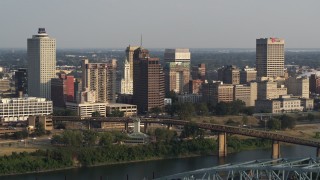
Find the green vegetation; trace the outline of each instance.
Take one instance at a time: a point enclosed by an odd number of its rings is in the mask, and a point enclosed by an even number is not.
[[[247,150],[259,148],[266,148],[271,147],[272,142],[271,140],[261,139],[242,139],[242,140],[234,136],[228,136],[227,139],[228,148],[228,152],[238,152],[243,150]]]
[[[267,127],[272,130],[278,130],[293,129],[295,127],[296,123],[296,119],[290,116],[284,114],[278,117],[273,118],[267,121]]]

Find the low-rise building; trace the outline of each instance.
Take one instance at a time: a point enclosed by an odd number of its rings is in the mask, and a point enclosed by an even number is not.
[[[37,128],[37,124],[39,124],[39,123],[43,126],[46,131],[50,131],[53,130],[53,123],[52,118],[51,118],[48,116],[31,116],[27,118],[28,122],[28,126],[30,130],[34,130],[33,129]]]
[[[188,102],[193,103],[198,103],[202,102],[202,95],[200,94],[180,94],[182,95],[177,95],[178,101],[180,103],[184,103]]]
[[[250,106],[255,106],[255,101],[257,98],[257,83],[253,82],[245,85],[235,85],[234,88],[234,100],[240,100],[244,102],[247,107]]]
[[[66,108],[68,109],[76,112],[76,114],[82,118],[87,117],[92,117],[92,113],[95,112],[99,112],[101,116],[105,117],[106,115],[106,107],[108,104],[109,103],[104,103],[86,102],[82,103],[66,102]]]
[[[137,107],[136,105],[126,104],[114,103],[110,103],[112,104],[107,104],[106,107],[106,111],[107,115],[112,113],[117,110],[124,113],[124,116],[127,117],[136,116],[137,114]]]
[[[295,112],[299,112],[304,110],[304,108],[305,107],[301,106],[301,100],[298,98],[292,97],[288,95],[284,96],[280,96],[282,97],[275,99],[257,100],[256,102],[255,111],[258,113],[262,113],[260,112],[267,113],[280,113]]]
[[[0,99],[0,116],[3,122],[4,121],[26,121],[29,116],[40,115],[48,115],[52,113],[53,111],[53,106],[52,101],[48,101],[44,98],[30,97],[24,97],[22,98],[6,98]]]

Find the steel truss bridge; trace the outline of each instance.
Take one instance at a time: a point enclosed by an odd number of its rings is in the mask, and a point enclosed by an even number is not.
[[[238,180],[236,179],[245,180],[259,180],[263,179],[270,180],[286,180],[291,179],[298,180],[307,180],[320,179],[320,158],[307,158],[303,159],[286,159],[264,160],[257,160],[234,164],[227,164],[214,167],[201,169],[177,174],[164,177],[155,180],[225,180]]]

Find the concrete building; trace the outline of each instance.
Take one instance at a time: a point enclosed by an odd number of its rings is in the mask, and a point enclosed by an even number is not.
[[[270,99],[275,99],[280,97],[280,95],[287,95],[287,88],[283,85],[278,85],[278,83],[274,81],[268,80],[264,81],[258,82],[257,86],[258,88],[258,98],[259,100]]]
[[[84,59],[86,60],[82,60],[82,91],[88,90],[89,91],[94,91],[95,93],[95,102],[105,102],[114,103],[116,100],[116,73],[117,63],[115,59],[112,59],[111,62],[107,63],[89,63],[89,59]]]
[[[132,79],[131,74],[132,70],[131,72],[132,67],[131,67],[129,62],[126,58],[124,65],[124,75],[121,81],[121,94],[133,94],[133,77]]]
[[[180,103],[184,103],[188,102],[193,103],[198,103],[202,102],[202,95],[200,94],[180,94],[182,95],[177,95],[178,101]]]
[[[240,84],[245,84],[249,82],[256,81],[257,77],[257,70],[256,72],[255,68],[251,68],[247,66],[243,68],[240,72]]]
[[[29,96],[40,97],[46,98],[50,100],[51,98],[51,78],[55,78],[56,62],[56,40],[49,37],[44,28],[39,28],[37,35],[33,35],[33,37],[27,40],[28,64],[28,90]]]
[[[240,84],[240,68],[239,70],[236,66],[230,65],[226,66],[225,66],[219,69],[218,70],[218,80],[219,80],[226,84]]]
[[[52,113],[53,112],[53,108],[52,101],[48,101],[44,98],[30,97],[24,97],[22,98],[6,98],[0,99],[0,113],[1,121],[21,121],[28,120],[26,119],[30,116],[37,115],[48,115]]]
[[[10,86],[10,79],[0,79],[0,92],[5,92],[10,91],[11,87]]]
[[[196,65],[198,66],[193,66],[191,70],[191,75],[193,80],[195,80],[199,79],[203,81],[204,82],[206,78],[206,68],[205,64],[201,63],[201,64]]]
[[[106,113],[107,115],[111,114],[115,111],[117,110],[124,113],[124,116],[127,117],[136,116],[137,114],[137,107],[136,105],[126,104],[115,103],[111,103],[111,104],[106,105]]]
[[[38,127],[36,126],[40,123],[43,126],[46,131],[50,131],[53,130],[53,123],[52,118],[51,118],[48,116],[44,116],[40,115],[42,116],[29,116],[27,120],[28,122],[28,126],[29,130],[33,131],[33,130]]]
[[[301,102],[301,106],[305,109],[302,110],[306,111],[310,111],[314,109],[314,101],[313,99],[305,98],[299,98]]]
[[[194,94],[200,94],[201,92],[202,83],[205,82],[200,79],[196,79],[198,80],[190,80],[189,83],[189,93]]]
[[[309,88],[310,92],[316,94],[320,94],[320,77],[319,77],[315,74],[311,74],[309,80]]]
[[[298,78],[294,77],[289,77],[286,81],[286,86],[288,90],[288,94],[292,94],[294,96],[298,96],[304,98],[309,98],[309,78],[307,77],[302,77]]]
[[[51,81],[51,97],[53,104],[54,107],[65,107],[65,104],[67,101],[72,102],[75,100],[74,93],[74,76],[70,75],[66,75],[65,73],[59,73],[58,76],[58,78],[53,78]]]
[[[21,68],[16,71],[15,72],[15,81],[16,95],[18,98],[19,92],[20,91],[24,94],[28,94],[28,82],[27,73],[27,69]]]
[[[234,85],[234,100],[240,100],[244,102],[245,102],[246,106],[255,106],[255,100],[257,100],[257,83],[253,82],[246,85]]]
[[[132,79],[133,81],[133,70],[134,64],[133,66],[134,62],[133,64],[134,58],[134,52],[140,47],[138,46],[131,46],[129,45],[126,49],[126,57],[129,63],[131,68],[130,71],[130,76]]]
[[[133,85],[133,103],[138,107],[138,113],[144,113],[148,112],[151,108],[156,107],[163,108],[164,106],[165,89],[164,84],[164,75],[162,67],[159,62],[159,58],[150,58],[148,50],[141,47],[134,51],[134,62]]]
[[[232,84],[224,84],[220,81],[216,81],[207,83],[209,82],[204,83],[202,89],[202,93],[203,101],[206,102],[211,103],[214,105],[215,105],[220,102],[231,102],[235,99],[233,99],[234,93],[233,91],[234,89]]]
[[[284,96],[280,96],[282,97],[276,99],[258,100],[256,102],[255,111],[259,113],[263,112],[264,113],[279,113],[296,112],[300,112],[304,110],[304,108],[305,107],[301,106],[301,100],[298,98],[294,98],[288,95]]]
[[[277,38],[259,38],[261,39],[256,39],[256,64],[257,76],[260,77],[273,77],[284,76],[284,45],[285,43],[283,39]]]
[[[105,117],[106,115],[106,105],[107,107],[108,103],[102,103],[88,102],[78,103],[70,102],[66,102],[66,109],[68,109],[76,112],[77,116],[80,116],[81,118],[88,117],[92,117],[92,113],[95,112],[99,112],[101,116]]]
[[[165,84],[166,92],[174,91],[177,93],[188,93],[189,91],[190,68],[190,59],[191,55],[189,49],[166,49],[164,55],[165,65],[164,69],[165,77]]]

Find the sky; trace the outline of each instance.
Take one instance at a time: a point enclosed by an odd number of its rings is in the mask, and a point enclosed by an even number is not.
[[[276,37],[285,38],[286,48],[320,48],[320,0],[303,1],[299,0],[0,0],[0,48],[26,48],[27,40],[37,33],[38,27],[45,27],[49,35],[57,40],[57,48],[124,48],[129,45],[139,45],[141,33],[143,38],[143,47],[148,48],[255,48],[255,38]]]

